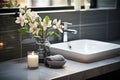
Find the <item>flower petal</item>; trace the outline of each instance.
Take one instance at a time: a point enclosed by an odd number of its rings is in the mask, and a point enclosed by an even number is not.
[[[58,30],[62,33],[63,33],[63,30],[59,28]]]
[[[53,24],[56,24],[57,23],[57,19],[54,19],[53,22]]]

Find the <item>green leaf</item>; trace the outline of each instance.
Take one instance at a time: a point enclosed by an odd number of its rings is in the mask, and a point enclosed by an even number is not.
[[[51,34],[49,35],[56,37],[60,36],[59,35],[59,34],[55,32],[51,32]]]
[[[42,34],[44,32],[40,29],[38,34]]]
[[[48,23],[50,20],[49,16],[45,16],[45,21]]]
[[[22,34],[26,34],[26,29],[22,28],[17,30]]]

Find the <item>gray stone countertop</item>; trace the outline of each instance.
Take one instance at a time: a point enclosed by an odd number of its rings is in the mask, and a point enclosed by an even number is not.
[[[0,62],[0,80],[83,80],[100,75],[113,71],[120,69],[120,56],[119,56],[117,57],[116,57],[100,61],[91,63],[82,63],[69,60],[65,60],[67,61],[63,68],[57,69],[45,67],[44,64],[40,64],[39,67],[39,68],[32,70],[27,68],[27,63],[26,58],[21,58],[7,61],[3,62]]]

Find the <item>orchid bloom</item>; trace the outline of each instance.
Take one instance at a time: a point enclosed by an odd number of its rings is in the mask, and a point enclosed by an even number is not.
[[[62,34],[63,32],[62,28],[63,28],[65,27],[61,25],[61,20],[58,21],[58,23],[56,19],[52,21],[54,22],[52,23],[56,23],[57,24],[53,26],[54,29],[58,29]]]
[[[52,20],[48,17],[50,16],[44,16],[46,17],[42,19],[36,12],[32,11],[30,10],[32,9],[27,9],[27,7],[23,8],[20,8],[19,10],[20,12],[19,17],[17,17],[15,22],[21,25],[23,27],[19,29],[19,32],[23,34],[28,33],[30,33],[34,36],[40,36],[42,38],[46,38],[50,36],[48,35],[52,36],[56,36],[58,35],[55,31],[54,29],[56,29],[60,31],[62,34],[63,32],[62,28],[64,28],[63,24],[62,26],[61,24],[61,20],[57,20],[57,19]]]
[[[44,18],[42,23],[41,21],[41,23],[43,27],[44,31],[49,27],[51,27],[51,21],[52,23],[51,19],[48,23]]]
[[[32,23],[33,22],[40,16],[35,12],[31,12],[29,13],[26,14],[31,18]]]
[[[18,10],[22,13],[25,13],[25,10],[21,8]]]
[[[29,23],[30,27],[29,31],[33,34],[34,34],[38,35],[39,29],[37,26],[38,26],[38,23],[36,21],[35,23],[31,24],[33,23]]]
[[[54,19],[53,22],[53,24],[56,24],[57,23],[57,19]]]
[[[20,13],[24,14],[25,13],[30,13],[31,11],[31,9],[27,9],[26,12],[24,8],[19,8]]]
[[[22,25],[20,26],[24,26],[24,23],[28,23],[27,19],[26,21],[25,18],[26,17],[22,16],[21,12],[18,18],[17,16],[17,20],[14,22],[19,23]]]

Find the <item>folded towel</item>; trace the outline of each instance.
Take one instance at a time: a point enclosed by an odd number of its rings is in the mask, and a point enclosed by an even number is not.
[[[53,68],[58,67],[62,67],[65,63],[66,62],[64,57],[61,55],[52,55],[54,56],[50,56],[46,57],[45,61],[45,65],[48,67],[55,67]]]

